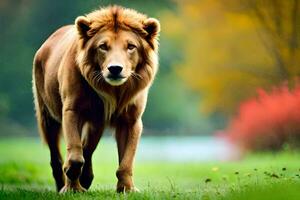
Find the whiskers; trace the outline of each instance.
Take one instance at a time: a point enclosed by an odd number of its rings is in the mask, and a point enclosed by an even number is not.
[[[91,79],[94,83],[98,84],[104,80],[104,78],[101,72],[101,71],[96,70],[92,72],[92,79]]]
[[[132,73],[131,71],[131,76],[134,78],[138,80],[142,80],[143,78],[141,75],[133,71]]]

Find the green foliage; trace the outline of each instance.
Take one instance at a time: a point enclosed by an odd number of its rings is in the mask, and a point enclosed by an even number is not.
[[[182,135],[191,134],[205,134],[210,133],[213,129],[212,124],[199,113],[199,109],[196,108],[200,99],[196,96],[177,79],[179,79],[174,73],[170,72],[170,74],[159,74],[154,84],[151,89],[150,96],[148,101],[148,105],[143,118],[146,127],[151,127],[157,130],[163,130],[165,134],[184,134]]]

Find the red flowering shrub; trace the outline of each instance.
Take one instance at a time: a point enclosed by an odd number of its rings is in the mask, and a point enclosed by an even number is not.
[[[268,93],[262,90],[258,90],[258,97],[249,99],[241,104],[237,115],[230,123],[226,131],[229,137],[233,142],[238,144],[247,149],[254,150],[279,150],[286,143],[294,147],[300,147],[300,85],[290,91],[285,85],[279,88],[273,89],[273,91]]]

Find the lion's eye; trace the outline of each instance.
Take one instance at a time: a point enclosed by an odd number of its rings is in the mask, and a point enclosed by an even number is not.
[[[128,44],[127,48],[128,50],[132,50],[136,48],[136,46],[132,44]]]
[[[104,51],[108,51],[108,47],[107,44],[103,43],[105,44],[101,44],[99,47],[99,49]]]

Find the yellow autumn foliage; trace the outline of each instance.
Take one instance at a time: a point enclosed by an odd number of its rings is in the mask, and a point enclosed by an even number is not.
[[[166,36],[175,40],[180,41],[183,56],[183,60],[175,66],[178,74],[187,84],[191,88],[196,91],[201,95],[201,104],[199,103],[201,110],[207,113],[220,112],[227,114],[232,114],[242,100],[246,99],[256,94],[257,88],[263,88],[267,89],[286,80],[292,82],[299,74],[299,47],[295,48],[292,53],[288,41],[278,38],[276,30],[276,24],[271,20],[273,7],[268,5],[273,2],[265,0],[264,4],[257,0],[250,1],[242,0],[229,1],[221,0],[193,0],[181,1],[176,1],[178,8],[177,12],[166,11],[161,19],[162,27],[168,27],[163,31]],[[280,9],[282,13],[288,12],[290,14],[283,14],[285,20],[281,19],[280,23],[285,23],[281,27],[282,35],[289,38],[294,30],[290,11],[293,7],[287,3],[283,3],[284,6],[279,5],[276,9]],[[256,8],[260,9],[263,17],[266,22],[260,19],[255,10]],[[299,40],[299,35],[297,35],[296,42]],[[292,3],[292,0],[287,0],[286,2]],[[271,27],[265,27],[267,23]],[[279,61],[283,63],[279,67]],[[296,30],[298,34],[300,30]]]

